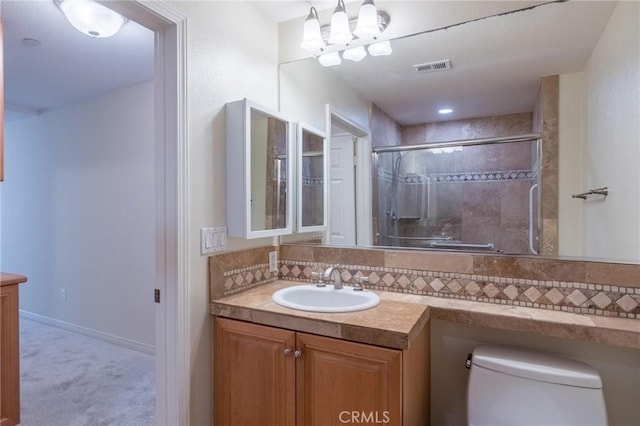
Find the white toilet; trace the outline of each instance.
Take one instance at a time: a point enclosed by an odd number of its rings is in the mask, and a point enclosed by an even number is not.
[[[596,370],[588,365],[578,361],[545,354],[498,346],[481,346],[474,349],[471,361],[471,368],[467,389],[467,425],[476,426],[522,425],[538,426],[568,426],[607,425],[607,416],[600,376]]]

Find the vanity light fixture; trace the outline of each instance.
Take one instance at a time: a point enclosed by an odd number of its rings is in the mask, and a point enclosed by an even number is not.
[[[392,54],[390,40],[380,41],[380,36],[390,23],[390,17],[386,12],[377,10],[373,0],[364,0],[360,9],[357,20],[348,18],[343,0],[338,0],[338,4],[332,15],[330,25],[320,26],[317,10],[312,6],[304,24],[301,47],[315,55],[323,66],[333,66],[341,64],[340,51],[344,60],[360,61],[367,56],[367,52],[373,56],[383,56]],[[351,32],[351,23],[355,25],[355,31]],[[368,49],[364,48],[368,45]]]
[[[127,18],[92,0],[54,0],[54,3],[58,6],[69,22],[73,26],[79,31],[94,38],[101,38],[114,36],[127,21]]]

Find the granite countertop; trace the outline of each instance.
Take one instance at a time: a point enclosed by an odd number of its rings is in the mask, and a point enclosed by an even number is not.
[[[306,283],[278,280],[272,283],[211,301],[210,313],[214,315],[347,340],[399,349],[407,349],[411,346],[412,340],[430,318],[507,330],[536,333],[549,336],[583,340],[617,346],[640,349],[640,321],[622,318],[586,315],[540,309],[389,292],[376,292],[380,297],[381,303],[373,309],[346,313],[322,313],[299,311],[281,306],[272,301],[271,294],[281,288]]]
[[[16,274],[0,272],[0,287],[5,286],[7,286],[19,284],[27,281],[27,277],[25,276]]]

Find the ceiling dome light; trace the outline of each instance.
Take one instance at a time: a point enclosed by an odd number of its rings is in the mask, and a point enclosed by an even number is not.
[[[358,17],[357,26],[354,32],[360,39],[373,38],[380,34],[380,29],[378,23],[378,12],[373,0],[364,0],[360,9]]]
[[[125,17],[92,0],[55,0],[55,4],[59,7],[69,22],[79,31],[89,36],[99,38],[114,36],[127,21]]]
[[[309,14],[305,21],[303,31],[303,40],[301,44],[302,48],[310,52],[313,52],[319,50],[325,46],[325,44],[322,38],[320,25],[315,7],[311,7]]]
[[[374,43],[368,46],[369,53],[373,56],[386,56],[392,54],[392,49],[389,40],[385,41]]]
[[[365,50],[364,46],[360,46],[348,49],[343,52],[343,58],[349,60],[357,62],[362,60],[363,59],[367,56],[366,50]]]
[[[318,57],[320,64],[326,67],[334,66],[339,65],[341,64],[341,60],[339,55],[338,52],[333,52],[331,53],[325,54]]]
[[[348,16],[347,16],[343,0],[338,0],[338,4],[332,15],[331,20],[330,34],[328,40],[332,44],[346,44],[353,39],[353,36],[350,29]]]
[[[449,108],[441,108],[443,109],[439,109],[438,112],[440,114],[449,114],[453,112],[453,109]]]

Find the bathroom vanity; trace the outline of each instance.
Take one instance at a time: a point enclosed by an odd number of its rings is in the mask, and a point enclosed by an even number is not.
[[[427,325],[427,307],[388,301],[373,309],[348,313],[328,314],[294,311],[271,302],[272,291],[292,284],[284,281],[278,282],[211,304],[214,315],[214,420],[216,425],[253,424],[272,425],[339,425],[357,419],[399,425],[429,424],[429,329]],[[250,299],[266,308],[253,307],[245,303]]]
[[[0,272],[0,426],[12,426],[20,423],[19,354],[18,300],[18,284],[28,281],[26,276]]]
[[[459,323],[589,341],[636,349],[640,349],[640,332],[634,319],[587,316],[569,313],[388,292],[378,292],[381,302],[374,308],[362,311],[328,314],[293,310],[276,304],[271,295],[279,289],[302,283],[279,280],[237,294],[213,300],[210,305],[214,326],[214,424],[252,424],[252,419],[261,419],[260,424],[321,425],[341,424],[339,415],[350,416],[352,411],[368,414],[371,410],[382,422],[387,407],[400,407],[400,413],[389,411],[394,417],[390,424],[429,424],[430,406],[430,319],[439,319]],[[374,401],[367,405],[360,401]]]

